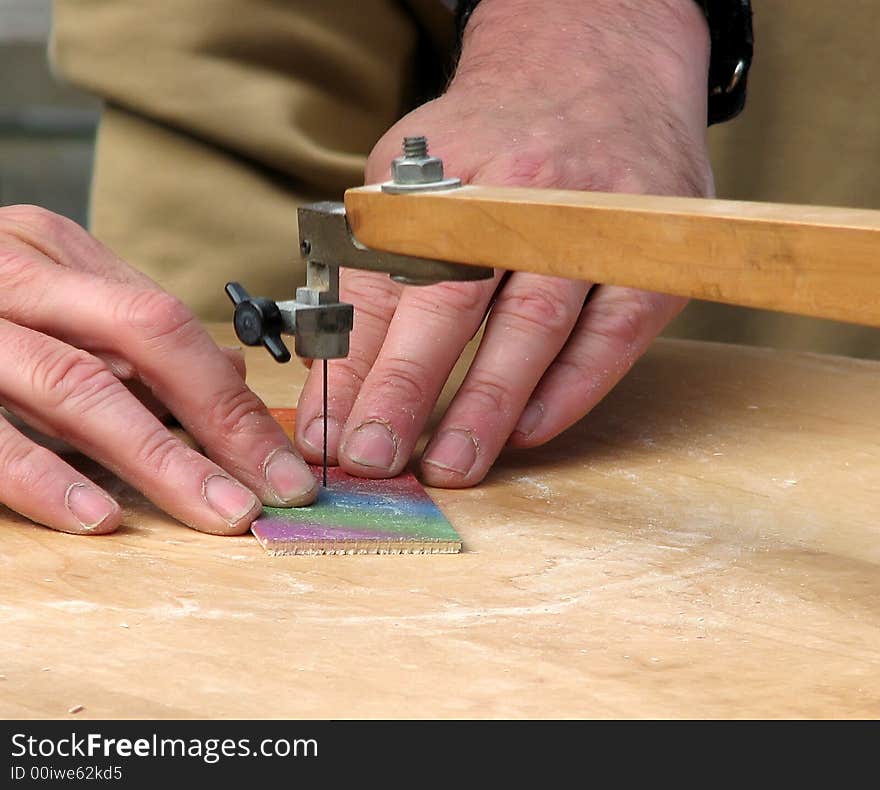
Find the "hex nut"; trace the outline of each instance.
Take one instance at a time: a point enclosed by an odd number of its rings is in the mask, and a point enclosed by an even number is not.
[[[436,157],[415,158],[399,157],[392,162],[392,178],[395,183],[404,184],[417,184],[430,183],[443,180],[444,173],[442,160]]]

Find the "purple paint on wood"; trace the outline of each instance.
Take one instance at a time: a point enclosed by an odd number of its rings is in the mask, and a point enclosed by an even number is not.
[[[268,542],[306,540],[356,540],[360,541],[373,540],[400,540],[400,535],[391,531],[385,532],[351,529],[306,522],[295,522],[290,520],[261,517],[256,528],[262,540]]]

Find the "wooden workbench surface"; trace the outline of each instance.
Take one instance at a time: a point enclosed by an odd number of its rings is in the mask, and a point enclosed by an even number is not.
[[[880,705],[880,363],[661,340],[618,388],[583,423],[543,449],[506,455],[483,485],[470,491],[430,491],[464,538],[465,552],[457,556],[267,557],[251,537],[215,538],[179,526],[118,483],[106,483],[127,507],[126,527],[112,537],[84,538],[48,531],[5,512],[0,519],[0,717],[66,717],[71,706],[85,706],[75,717],[877,717]],[[260,351],[249,351],[250,381],[270,406],[293,406],[304,372],[298,364],[277,367]]]

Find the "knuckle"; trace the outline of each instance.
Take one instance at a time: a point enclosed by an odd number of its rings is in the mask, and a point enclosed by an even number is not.
[[[584,394],[591,395],[603,386],[607,378],[608,374],[601,368],[596,354],[587,349],[577,349],[558,357],[553,364],[553,371],[556,376],[562,376],[566,380],[574,383],[583,389]]]
[[[173,435],[161,427],[139,444],[136,461],[139,467],[152,471],[159,477],[166,477],[184,449],[184,447]]]
[[[5,487],[14,487],[29,490],[50,490],[55,477],[53,470],[56,460],[54,454],[46,448],[22,439],[15,435],[13,431],[4,431],[8,435],[0,443],[0,483]]]
[[[254,425],[253,415],[259,415],[263,410],[263,404],[246,386],[237,386],[217,393],[212,402],[208,415],[213,430],[219,431],[219,435],[226,437],[236,436],[253,429]]]
[[[16,240],[0,240],[0,287],[5,293],[3,303],[9,305],[11,295],[16,302],[27,299],[39,291],[38,282],[40,272],[32,254],[32,250],[21,242]]]
[[[183,343],[188,335],[199,331],[199,324],[194,314],[177,298],[162,290],[145,289],[137,291],[130,299],[121,301],[119,319],[122,324],[143,334],[143,340],[158,344]]]
[[[607,300],[597,300],[588,306],[591,334],[605,340],[611,346],[618,349],[628,350],[641,345],[654,334],[655,329],[659,328],[668,311],[664,309],[667,302],[671,305],[678,302],[662,295],[641,291],[629,290],[619,298]]]
[[[610,308],[602,308],[594,313],[591,329],[592,334],[607,342],[607,344],[616,348],[620,347],[624,348],[633,346],[640,338],[643,332],[643,313],[638,309],[630,305],[624,306],[618,305]]]
[[[73,231],[82,231],[79,225],[67,218],[41,207],[33,205],[16,205],[3,208],[0,212],[0,228],[15,236],[32,236],[37,238],[56,239],[66,237]]]
[[[371,359],[367,358],[361,351],[352,348],[349,357],[333,361],[331,372],[336,381],[342,383],[343,387],[352,392],[358,392],[362,386],[372,363]],[[334,382],[334,393],[337,387]]]
[[[528,289],[504,290],[498,298],[494,310],[499,314],[503,314],[512,321],[524,324],[526,329],[545,335],[567,334],[572,329],[575,319],[569,307],[569,299],[550,285],[535,285]]]
[[[388,403],[414,404],[423,402],[427,395],[427,386],[432,377],[430,371],[420,362],[399,357],[388,358],[380,369],[374,369],[375,380],[371,380],[382,394],[383,402]]]
[[[42,350],[31,368],[31,385],[43,403],[50,408],[75,407],[82,413],[103,403],[113,394],[124,388],[105,364],[88,352],[64,346]]]
[[[513,402],[508,384],[485,372],[473,372],[469,375],[462,395],[474,406],[479,413],[486,415],[500,415],[509,416],[513,411]]]

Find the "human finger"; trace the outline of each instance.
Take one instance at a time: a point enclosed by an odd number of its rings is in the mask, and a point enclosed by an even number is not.
[[[353,405],[343,432],[339,453],[339,463],[348,473],[370,477],[383,477],[397,475],[406,464],[440,393],[461,352],[482,323],[486,309],[501,276],[500,272],[491,280],[476,282],[442,283],[431,286],[411,287],[404,290],[380,352],[368,374]]]
[[[108,280],[77,270],[78,259],[64,267],[20,241],[8,240],[3,242],[2,279],[11,286],[0,291],[0,313],[11,320],[90,351],[111,354],[130,363],[138,377],[158,400],[166,406],[213,460],[254,491],[267,504],[281,506],[308,504],[317,494],[317,481],[258,397],[247,386],[232,362],[222,353],[192,313],[181,302],[161,289]]]
[[[0,416],[0,503],[36,522],[60,531],[76,534],[106,534],[115,530],[121,522],[122,512],[118,504],[105,492],[50,451],[25,437],[5,419]]]
[[[105,353],[95,353],[96,357],[104,362],[115,376],[120,379],[134,396],[158,418],[166,422],[171,422],[175,419],[166,406],[154,397],[150,389],[138,379],[133,364],[113,354]],[[236,371],[242,379],[246,379],[246,363],[240,347],[221,347],[221,352],[229,359]]]
[[[135,398],[98,358],[33,330],[0,319],[0,398],[11,411],[49,436],[63,439],[142,491],[164,511],[199,530],[219,534],[237,534],[245,531],[262,509],[255,495],[215,464],[177,439]]]
[[[109,248],[70,219],[38,206],[28,205],[13,205],[0,208],[0,233],[15,238],[60,266],[72,268],[95,275],[107,280],[142,287],[158,288],[157,284],[146,275],[123,261]]]
[[[515,272],[497,295],[477,354],[462,384],[440,423],[423,456],[421,468],[426,483],[442,487],[459,487],[473,485],[481,480],[497,457],[520,418],[534,388],[565,343],[578,317],[590,284],[557,278]]]
[[[340,274],[340,300],[354,304],[355,314],[348,357],[342,359],[330,360],[328,366],[328,384],[327,447],[328,459],[335,464],[343,428],[364,381],[378,356],[399,300],[402,287],[383,274],[353,270],[343,270]],[[295,433],[297,446],[305,459],[313,463],[320,463],[323,455],[323,365],[312,365],[299,400]]]
[[[681,311],[687,300],[678,297],[613,286],[599,286],[591,295],[568,342],[535,389],[510,439],[511,446],[530,447],[545,443],[582,418],[613,388],[645,351],[658,333]]]

